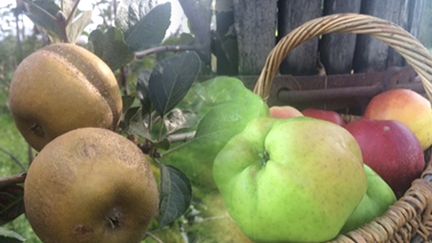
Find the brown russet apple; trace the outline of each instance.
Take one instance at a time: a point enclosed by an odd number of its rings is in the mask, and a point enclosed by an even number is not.
[[[345,123],[343,119],[340,114],[334,111],[324,110],[322,109],[308,108],[304,110],[302,110],[303,115],[307,117],[310,117],[314,118],[328,121],[340,125],[344,125]]]
[[[158,213],[159,201],[159,194],[157,186],[150,164],[150,159],[135,144],[124,137],[107,129],[97,128],[79,128],[66,133],[56,138],[45,146],[37,156],[30,166],[25,183],[24,199],[26,215],[34,231],[44,243],[138,243],[143,239],[148,225]]]
[[[299,110],[294,107],[290,106],[273,106],[269,108],[270,114],[270,116],[274,118],[281,119],[286,119],[290,118],[303,116],[303,115]]]
[[[423,149],[424,150],[428,148],[432,145],[432,113],[431,104],[429,100],[414,91],[407,89],[393,89],[379,94],[372,98],[365,111],[364,117],[369,119],[378,120],[396,120],[406,125],[418,138]]]
[[[17,127],[28,143],[39,152],[49,141],[62,134],[73,129],[84,127],[98,127],[112,129],[117,127],[122,111],[122,104],[121,93],[116,79],[110,68],[97,56],[84,48],[74,44],[64,43],[50,45],[38,50],[27,57],[21,62],[15,71],[10,85],[9,100],[10,108]]]
[[[397,121],[387,120],[375,120],[361,119],[347,124],[345,127],[355,138],[359,144],[362,152],[364,162],[379,174],[390,186],[395,192],[397,196],[401,196],[410,186],[412,181],[420,176],[425,166],[424,153],[418,140],[411,130],[401,123]]]

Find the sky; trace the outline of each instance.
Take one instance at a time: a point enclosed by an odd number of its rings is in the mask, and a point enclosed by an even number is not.
[[[172,11],[171,18],[171,24],[167,31],[167,36],[172,33],[174,33],[180,27],[184,32],[187,25],[187,19],[183,12],[178,0],[157,0],[158,4],[159,3],[171,2]],[[82,0],[79,4],[78,8],[81,10],[92,10],[92,3],[97,2],[97,0]],[[92,30],[96,28],[97,24],[101,22],[101,19],[97,17],[99,15],[94,12],[93,15],[93,23],[86,29]],[[5,7],[9,5],[15,6],[17,0],[0,0],[0,8]],[[31,31],[33,24],[30,19],[29,20],[25,15],[24,20],[24,25]],[[93,10],[97,12],[97,9]]]

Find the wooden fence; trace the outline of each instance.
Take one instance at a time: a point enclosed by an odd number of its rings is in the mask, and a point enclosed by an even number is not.
[[[202,54],[210,61],[210,50],[216,58],[217,74],[240,75],[253,75],[248,80],[253,83],[255,75],[259,75],[267,56],[278,40],[295,28],[307,21],[318,17],[338,13],[359,13],[371,15],[388,20],[402,27],[418,37],[421,19],[424,12],[425,0],[216,0],[215,10],[216,27],[210,30],[211,12],[206,13],[206,9],[210,9],[211,0],[199,0],[195,9],[200,16],[189,14],[185,11],[189,18],[206,17],[195,23],[191,20],[191,27],[198,38],[208,49]],[[282,65],[280,70],[281,74],[290,74],[296,76],[312,76],[324,73],[328,75],[358,73],[383,72],[391,69],[396,66],[405,66],[404,61],[400,55],[383,43],[368,36],[344,34],[329,34],[309,41],[296,48],[288,57]],[[289,86],[289,78],[278,81],[284,83]],[[298,89],[306,89],[311,88],[303,86]],[[385,76],[392,77],[393,73]],[[346,84],[353,85],[352,81]]]

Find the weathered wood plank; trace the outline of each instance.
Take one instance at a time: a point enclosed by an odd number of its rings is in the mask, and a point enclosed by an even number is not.
[[[325,35],[321,40],[319,46],[320,58],[325,68],[327,74],[334,74],[349,73],[352,69],[352,64],[354,57],[356,38],[356,36],[351,34],[331,34],[329,35]],[[352,0],[348,1],[344,0],[325,0],[324,5],[324,15],[329,15],[339,13],[345,13],[349,12],[356,13],[360,12],[361,0]]]
[[[374,70],[377,71],[386,69],[390,51],[388,46],[382,42],[372,38],[373,37],[361,35],[357,37],[357,42],[354,63],[354,69],[358,72],[370,71]],[[390,1],[370,0],[363,0],[362,2],[361,13],[379,17],[401,25],[406,25],[408,20],[407,9],[407,0],[394,0]],[[393,55],[388,63],[392,65],[398,61],[398,59],[395,55],[391,54],[390,55]]]
[[[392,9],[392,16],[389,20],[407,30],[409,29],[408,23],[409,19],[409,4],[410,0],[398,0],[394,2],[396,6]],[[389,51],[387,62],[387,67],[396,66],[401,66],[405,65],[405,62],[402,56],[396,52],[393,48],[390,48]]]
[[[239,74],[258,74],[264,65],[266,57],[274,46],[275,42],[277,7],[277,0],[268,0],[264,1],[256,0],[233,0],[234,6],[234,24],[237,36],[237,40],[239,56]]]
[[[321,16],[322,14],[321,6],[322,6],[321,0],[310,0],[306,1],[302,0],[288,0],[283,1],[279,1],[279,27],[278,29],[279,35],[283,37],[295,28],[307,21]],[[318,48],[318,39],[316,38],[305,43],[293,50],[282,65],[281,72],[296,75],[300,75],[317,74]]]
[[[234,28],[234,15],[233,4],[232,0],[217,0],[215,6],[216,26],[216,30],[213,36],[212,49],[217,59],[216,70],[218,74],[223,75],[236,75],[238,72],[238,52],[237,41]]]
[[[414,37],[419,38],[421,24],[421,20],[423,16],[428,17],[423,15],[425,11],[424,12],[425,6],[425,0],[409,0],[409,8],[408,29],[409,31]]]

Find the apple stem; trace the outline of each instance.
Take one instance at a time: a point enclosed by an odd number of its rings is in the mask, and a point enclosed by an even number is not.
[[[260,158],[261,158],[260,162],[262,163],[260,163],[263,168],[267,163],[267,162],[270,158],[269,155],[267,151],[262,152],[264,153],[260,153]]]

